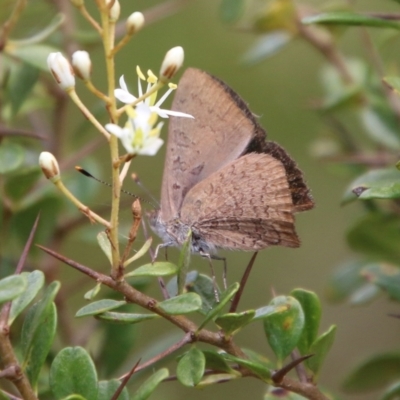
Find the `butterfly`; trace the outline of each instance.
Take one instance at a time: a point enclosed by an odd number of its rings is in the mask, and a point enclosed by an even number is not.
[[[274,142],[266,140],[266,134],[243,100],[228,86],[217,78],[201,70],[189,68],[184,73],[178,85],[171,110],[192,114],[195,119],[170,117],[166,156],[162,183],[160,209],[151,213],[150,225],[163,241],[162,246],[182,246],[191,230],[191,252],[209,256],[221,249],[256,251],[275,245],[298,247],[300,242],[295,230],[295,213],[313,208],[314,202],[300,170],[294,161],[281,146]]]

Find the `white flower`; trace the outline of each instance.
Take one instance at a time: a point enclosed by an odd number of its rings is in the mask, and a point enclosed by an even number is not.
[[[175,90],[177,86],[173,84],[169,84],[169,88],[167,92],[156,102],[157,91],[142,101],[137,104],[145,104],[149,107],[151,111],[163,118],[167,118],[170,116],[193,118],[192,115],[181,112],[163,109],[159,108],[173,90]],[[131,104],[135,102],[140,97],[142,97],[143,93],[141,83],[141,79],[144,80],[146,79],[138,67],[137,69],[138,77],[138,98],[131,94],[128,89],[123,76],[119,79],[120,87],[121,88],[115,89],[114,93],[116,98],[122,102],[126,104]],[[146,93],[152,89],[153,85],[157,84],[157,79],[150,70],[148,73],[149,76],[147,80],[148,82]]]
[[[51,153],[47,152],[41,152],[39,158],[39,164],[43,172],[47,179],[49,179],[53,182],[59,179],[60,177],[60,171],[58,163],[55,157]]]
[[[184,49],[180,46],[176,46],[168,51],[165,56],[160,69],[160,73],[161,79],[169,80],[173,77],[183,64],[184,58]]]
[[[67,91],[75,86],[75,80],[74,73],[70,64],[66,58],[59,52],[54,52],[49,54],[47,61],[48,66],[55,79],[61,88]]]
[[[126,23],[126,30],[129,35],[132,35],[140,30],[143,26],[145,21],[144,18],[143,14],[140,12],[134,12],[127,18]]]
[[[121,141],[124,147],[129,154],[147,155],[151,156],[155,155],[163,144],[163,140],[159,138],[160,133],[163,123],[160,121],[154,129],[153,126],[156,121],[157,117],[152,111],[149,106],[144,103],[140,103],[135,109],[128,110],[130,115],[125,127],[122,128],[114,124],[107,124],[105,127],[110,133],[118,137]]]
[[[75,74],[80,78],[86,81],[91,79],[90,78],[90,77],[92,69],[92,64],[90,58],[89,53],[85,51],[75,51],[72,55],[72,64]]]

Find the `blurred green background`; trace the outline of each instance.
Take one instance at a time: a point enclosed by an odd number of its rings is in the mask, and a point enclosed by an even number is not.
[[[327,278],[341,262],[355,256],[348,248],[345,241],[345,231],[361,212],[361,206],[357,204],[341,207],[340,202],[343,191],[352,178],[344,169],[315,158],[312,151],[314,141],[327,129],[312,108],[312,102],[323,93],[320,86],[321,70],[325,60],[304,42],[295,41],[275,56],[254,66],[244,66],[240,59],[255,39],[255,35],[236,30],[222,23],[219,17],[219,1],[213,0],[185,1],[177,12],[145,28],[117,57],[117,75],[124,74],[132,89],[136,88],[136,64],[144,71],[151,68],[156,74],[165,52],[172,47],[179,45],[185,48],[185,65],[203,69],[222,79],[247,101],[252,111],[257,114],[270,139],[279,142],[299,164],[313,193],[316,205],[314,210],[298,215],[297,229],[303,245],[298,249],[274,248],[260,253],[244,294],[242,308],[255,308],[267,304],[274,293],[287,294],[297,286],[317,292],[323,301],[322,331],[335,323],[338,327],[336,341],[323,370],[320,383],[338,393],[341,380],[359,360],[373,353],[398,348],[399,321],[387,315],[398,311],[385,295],[367,306],[352,307],[347,304],[330,304],[325,299]],[[187,389],[176,383],[163,383],[152,397],[165,399],[248,398],[260,399],[266,388],[259,380],[245,379],[200,391]],[[155,157],[137,157],[131,166],[146,187],[159,198],[165,148]],[[62,254],[72,257],[86,265],[106,271],[107,263],[94,243],[83,243],[81,234],[66,244]],[[270,356],[261,324],[252,326],[240,333],[237,339],[240,345],[264,352]],[[137,338],[139,346],[131,360],[142,356],[141,349],[146,349],[152,339],[156,338],[165,327],[165,322],[156,321],[140,328]],[[348,57],[365,57],[357,29],[347,29],[341,40],[341,48]],[[223,254],[228,260],[230,282],[239,280],[252,254],[227,252]],[[134,11],[143,11],[163,1],[121,0],[122,13],[127,15]],[[363,0],[357,9],[373,11],[395,11],[395,2],[376,0]],[[96,174],[105,180],[110,180],[108,160],[107,146],[101,146],[94,154],[101,167]],[[94,82],[105,90],[101,49],[96,49],[91,54],[94,65]],[[399,43],[398,38],[382,53],[388,65],[398,65],[400,52],[394,50]],[[107,189],[95,188],[102,194],[97,203],[87,204],[91,207],[107,206],[110,193]],[[71,104],[71,133],[79,127],[83,118]],[[85,142],[85,137],[79,138],[75,133],[72,145],[65,137],[65,153],[74,150],[76,143]],[[89,285],[71,291],[72,300],[78,304]],[[208,273],[208,263],[197,256],[192,258],[193,265]],[[359,396],[342,395],[344,399],[375,399],[372,394]],[[89,103],[93,100],[78,84],[78,91]],[[72,169],[64,172],[74,180],[86,179],[75,175]],[[64,270],[67,279],[78,279],[77,273]],[[91,160],[83,159],[78,162],[84,167],[91,168]],[[381,33],[372,31],[373,38],[379,42]],[[75,323],[83,329],[87,321],[80,320]],[[177,258],[177,252],[170,251],[171,261]],[[329,2],[309,1],[309,4],[319,5]],[[127,189],[139,193],[137,189],[132,183]],[[167,138],[167,129],[163,128],[163,138]],[[157,296],[157,288],[153,287],[151,292]],[[99,229],[91,227],[91,233]],[[361,128],[355,124],[354,131]],[[41,15],[42,20],[50,15]]]

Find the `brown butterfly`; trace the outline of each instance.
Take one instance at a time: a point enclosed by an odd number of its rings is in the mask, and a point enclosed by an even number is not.
[[[214,254],[218,248],[234,250],[255,251],[274,245],[298,247],[300,242],[296,233],[294,213],[311,209],[314,203],[302,174],[295,163],[281,146],[266,139],[266,134],[242,99],[222,81],[200,70],[191,68],[186,70],[179,83],[171,109],[193,115],[194,119],[171,117],[169,124],[169,132],[161,195],[161,208],[151,214],[150,221],[152,228],[163,240],[163,246],[182,246],[191,230],[191,251],[205,255]]]

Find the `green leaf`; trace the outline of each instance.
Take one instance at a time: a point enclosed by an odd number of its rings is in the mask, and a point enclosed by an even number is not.
[[[130,258],[124,262],[124,267],[126,267],[132,263],[146,254],[150,248],[152,243],[152,237],[149,237],[140,249]]]
[[[216,296],[215,296],[213,280],[209,277],[199,273],[193,283],[189,283],[187,286],[187,291],[197,293],[201,297],[202,301],[202,305],[201,312],[205,315],[211,310],[212,310],[216,303]],[[221,291],[217,288],[219,298],[221,298]]]
[[[305,319],[303,311],[299,302],[294,297],[286,296],[277,296],[271,301],[270,305],[274,306],[276,311],[263,319],[265,333],[268,341],[278,360],[279,365],[292,352],[297,345],[303,330]]]
[[[392,352],[390,353],[385,353],[372,356],[361,364],[354,370],[351,373],[346,379],[343,384],[344,389],[349,392],[355,393],[356,392],[365,392],[382,388],[400,377],[400,353],[396,352]]]
[[[51,20],[49,24],[42,30],[24,39],[13,40],[13,46],[26,46],[35,44],[39,44],[44,41],[57,31],[58,28],[65,22],[66,18],[65,14],[59,13],[54,16]]]
[[[27,282],[27,286],[29,290],[24,291],[21,295],[12,301],[8,322],[10,326],[18,316],[30,303],[36,296],[39,291],[43,286],[45,282],[44,275],[42,271],[36,270],[30,273],[26,272],[21,273],[21,276],[25,277]]]
[[[34,388],[36,391],[40,372],[45,362],[47,356],[52,346],[56,332],[57,324],[57,311],[54,302],[42,312],[42,322],[32,339],[29,348],[29,352],[26,352],[22,366],[33,388]],[[32,329],[32,325],[34,321],[36,312],[40,304],[36,303],[29,311],[26,316],[22,330],[22,342],[24,342],[26,337]]]
[[[102,285],[100,282],[96,284],[91,290],[87,291],[84,295],[84,299],[87,300],[91,301],[92,300],[95,298],[101,289],[101,285]]]
[[[366,132],[376,142],[387,147],[392,150],[400,150],[400,139],[398,133],[398,128],[396,116],[391,111],[384,107],[374,104],[376,105],[363,107],[360,111],[359,115]]]
[[[98,389],[97,400],[108,400],[112,399],[113,396],[119,387],[121,383],[120,381],[116,379],[111,379],[113,380],[105,381],[99,381],[98,384]],[[124,387],[118,398],[118,400],[128,400],[130,399],[128,391],[126,387]]]
[[[27,286],[27,281],[26,276],[22,275],[11,275],[11,276],[4,278],[0,280],[0,304],[7,302],[14,299],[20,295],[26,290]]]
[[[56,311],[53,302],[56,295],[60,287],[60,282],[54,281],[48,286],[43,295],[42,299],[33,305],[28,312],[23,324],[21,338],[21,350],[23,358],[23,368],[27,367],[32,368],[32,376],[39,370],[38,362],[32,359],[38,354],[38,357],[44,357],[43,362],[47,354],[46,349],[50,349],[51,344],[54,337],[56,326]],[[38,345],[41,349],[35,349]],[[32,362],[34,365],[30,366]]]
[[[347,11],[333,11],[307,17],[302,19],[302,24],[314,24],[335,25],[358,26],[400,29],[400,24],[397,23],[390,20],[358,14],[353,12]]]
[[[292,296],[298,300],[301,306],[304,313],[305,320],[304,324],[304,328],[297,344],[298,349],[302,355],[310,354],[310,347],[314,342],[318,335],[319,326],[321,317],[321,306],[320,301],[317,295],[313,292],[302,289],[296,289],[291,292]]]
[[[86,350],[80,347],[68,347],[61,350],[54,359],[50,371],[50,386],[56,400],[60,400],[72,394],[80,395],[87,400],[97,400],[98,389],[97,384],[97,375],[94,364]]]
[[[9,198],[15,202],[24,200],[23,197],[27,195],[32,188],[43,175],[41,169],[37,166],[30,166],[21,168],[7,175],[5,182],[4,190]]]
[[[373,283],[378,286],[382,289],[386,291],[391,298],[395,300],[400,301],[400,272],[399,268],[391,265],[382,263],[383,264],[369,264],[362,270],[362,274],[368,282]]]
[[[167,291],[170,297],[175,297],[178,293],[177,276],[173,276],[169,281],[166,286]],[[190,287],[196,280],[199,274],[197,270],[191,270],[186,276],[186,280],[185,285],[187,289],[190,289]],[[193,290],[189,290],[187,291],[191,291]]]
[[[212,350],[204,350],[203,353],[205,357],[205,367],[214,371],[219,372],[231,374],[236,374],[237,376],[241,376],[241,374],[240,373],[229,366],[222,354]]]
[[[249,310],[239,313],[230,313],[222,315],[215,320],[215,322],[218,326],[222,328],[222,329],[226,335],[232,335],[237,332],[246,325],[252,321],[255,315],[255,310]]]
[[[373,212],[360,219],[351,229],[347,235],[347,241],[352,249],[379,261],[385,260],[396,264],[400,264],[400,221],[397,215]]]
[[[103,231],[102,231],[97,234],[97,241],[101,249],[106,256],[110,263],[111,265],[112,263],[112,249],[110,241],[108,235]]]
[[[35,45],[23,46],[17,46],[10,49],[9,54],[19,59],[32,66],[44,71],[48,72],[47,62],[47,58],[50,53],[60,51],[56,48],[51,46],[40,44]]]
[[[285,31],[276,31],[266,34],[262,35],[245,53],[242,57],[241,60],[244,64],[249,65],[253,65],[262,61],[276,54],[288,44],[292,41],[293,37],[289,32]]]
[[[174,275],[178,273],[178,266],[169,262],[156,262],[148,264],[144,265],[129,273],[125,275],[125,278],[135,276],[153,276],[157,277],[162,276]]]
[[[366,283],[352,294],[349,299],[349,303],[353,305],[364,305],[370,302],[375,298],[381,293],[380,289],[375,285],[371,283]]]
[[[368,83],[369,71],[369,67],[358,59],[343,59],[346,68],[352,78],[352,83],[344,82],[341,74],[336,68],[329,64],[322,69],[322,82],[325,93],[326,93],[322,104],[319,108],[323,111],[328,112],[343,110],[347,110],[351,107],[359,107],[360,94],[365,92],[365,87]]]
[[[271,384],[272,384],[271,376],[271,372],[266,364],[262,363],[252,360],[244,359],[225,353],[224,358],[229,361],[237,363],[253,372],[265,382]]]
[[[347,188],[342,199],[342,205],[359,198],[363,200],[377,198],[386,199],[400,198],[400,171],[393,167],[393,168],[378,169],[369,171],[355,179]]]
[[[10,99],[11,103],[12,113],[14,117],[17,114],[20,108],[30,93],[37,80],[39,76],[39,71],[37,68],[25,63],[17,64],[17,67],[12,69],[8,87],[8,95]]]
[[[230,381],[234,379],[237,379],[241,377],[241,375],[236,373],[218,373],[220,374],[215,374],[204,376],[201,381],[197,384],[196,388],[201,389],[202,389],[208,386],[213,385],[220,383],[225,383]]]
[[[100,314],[120,307],[126,304],[126,301],[118,301],[111,299],[104,299],[89,304],[89,305],[85,306],[78,310],[75,316],[78,317],[88,316]]]
[[[218,315],[222,310],[228,302],[229,302],[239,289],[240,287],[239,283],[234,283],[228,287],[221,295],[220,298],[220,302],[215,304],[214,308],[209,311],[202,323],[198,326],[198,331],[202,329],[207,323]]]
[[[25,155],[24,149],[18,144],[7,141],[3,141],[0,145],[0,174],[6,174],[14,171],[21,166],[24,161]]]
[[[367,262],[363,260],[359,261],[350,261],[343,264],[334,269],[334,273],[328,280],[326,293],[328,300],[336,302],[345,300],[347,298],[353,293],[365,284],[365,279],[361,275],[361,271]]]
[[[392,385],[387,389],[385,391],[381,398],[378,400],[398,400],[400,396],[400,382],[398,381]]]
[[[256,310],[254,320],[259,320],[263,319],[269,315],[275,312],[276,312],[276,307],[272,305],[268,305],[260,308]]]
[[[309,353],[314,355],[306,361],[306,364],[309,369],[314,372],[314,376],[313,381],[315,382],[324,361],[334,341],[336,332],[336,326],[332,325],[328,330],[315,340],[310,347]]]
[[[227,23],[232,23],[238,20],[243,14],[245,10],[245,0],[222,0],[219,12],[222,22]]]
[[[109,312],[105,312],[96,316],[98,319],[110,322],[121,324],[133,324],[161,317],[157,314],[141,314],[129,313]]]
[[[167,368],[162,368],[156,372],[145,381],[139,388],[133,396],[131,400],[143,400],[147,399],[160,383],[169,376],[169,372]]]
[[[182,295],[171,298],[159,303],[158,307],[165,312],[171,315],[178,315],[190,313],[196,311],[200,309],[202,300],[201,300],[200,296],[195,293],[187,293]]]
[[[179,361],[177,368],[177,377],[180,383],[185,386],[189,387],[193,387],[197,385],[201,380],[204,374],[205,368],[205,364],[206,360],[203,352],[196,348],[197,347],[192,347]]]

